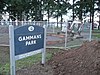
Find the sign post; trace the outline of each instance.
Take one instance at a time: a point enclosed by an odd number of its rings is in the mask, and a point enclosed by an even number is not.
[[[33,25],[27,25],[19,27],[15,29],[14,28],[11,24],[9,27],[9,35],[10,41],[9,39],[10,43],[10,55],[11,69],[11,75],[16,75],[15,72],[15,61],[26,57],[34,55],[40,53],[42,53],[42,64],[46,63],[45,62],[46,45],[46,27],[43,27],[45,28],[39,26]]]
[[[42,64],[45,64],[46,54],[46,26],[45,24],[43,28],[45,29],[44,33],[45,31],[44,36],[44,49],[42,53]]]
[[[11,71],[10,69],[11,75],[15,75],[15,57],[14,53],[15,55],[14,48],[14,28],[11,24],[9,27],[9,38],[10,42],[9,40],[10,44],[10,65]]]
[[[65,49],[66,51],[67,41],[67,34],[68,28],[67,30],[68,22],[68,21],[64,23],[66,26],[65,38]]]

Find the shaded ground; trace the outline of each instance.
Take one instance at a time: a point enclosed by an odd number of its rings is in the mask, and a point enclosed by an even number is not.
[[[51,66],[46,64],[45,66],[44,64],[44,66],[39,63],[38,63],[36,64],[35,64],[32,66],[28,68],[24,68],[20,70],[17,71],[17,75],[54,75],[54,74],[53,70]]]
[[[2,65],[7,63],[5,62],[9,62],[9,57],[10,59],[9,53],[8,49],[9,51],[9,47],[1,47],[0,45],[0,68],[1,66]]]
[[[10,56],[9,55],[9,47],[0,46],[0,75],[8,75],[3,72],[5,72],[5,68],[3,67],[2,69],[2,66],[6,65],[6,63],[9,63]],[[0,41],[1,41],[1,40],[0,39]]]
[[[25,67],[21,69],[17,70],[17,75],[100,75],[100,41],[94,41],[90,42],[84,42],[84,44],[80,47],[72,49],[65,51],[66,50],[61,50],[61,51],[57,53],[53,53],[53,56],[51,60],[50,58],[49,62],[48,60],[44,66],[39,63],[34,64],[30,67]],[[5,60],[6,56],[4,56],[10,53],[5,51],[7,50],[6,49],[9,47],[0,47],[0,50],[4,51],[5,54],[3,55],[2,53],[2,56],[0,55],[1,56],[0,61],[3,60],[3,57]],[[2,61],[1,65],[4,62],[6,61]],[[52,49],[48,50],[52,52]],[[0,75],[4,75],[2,74],[0,74]]]

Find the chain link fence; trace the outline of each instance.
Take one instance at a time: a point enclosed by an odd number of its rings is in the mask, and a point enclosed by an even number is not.
[[[10,59],[9,54],[9,25],[13,25],[15,28],[20,26],[27,25],[35,25],[42,26],[42,28],[45,24],[47,28],[46,29],[47,33],[46,31],[47,35],[46,33],[47,36],[46,37],[46,47],[49,48],[60,48],[64,49],[72,47],[80,46],[83,42],[87,40],[88,41],[90,41],[92,39],[91,36],[91,24],[87,23],[83,25],[82,24],[82,29],[80,33],[80,35],[81,36],[77,37],[78,32],[73,33],[73,28],[71,31],[70,27],[71,29],[71,24],[64,22],[60,23],[62,22],[55,22],[39,21],[34,21],[30,22],[26,21],[22,22],[24,21],[17,21],[19,22],[14,21],[10,22],[9,21],[7,22],[0,22],[0,61],[1,59],[0,64],[0,68],[1,66],[0,71],[1,71],[0,73],[1,75],[3,74],[2,72],[6,71],[3,67],[4,65],[4,68],[6,64],[6,66],[10,66],[7,64],[9,61],[9,57]],[[8,74],[4,74],[7,75],[9,75],[9,71]]]
[[[82,26],[82,30],[80,32],[80,36],[78,37],[77,38],[78,34],[77,36],[78,32],[78,29],[75,33],[69,32],[74,30],[70,30],[69,23],[63,22],[62,23],[60,22],[56,23],[58,22],[52,22],[40,21],[36,21],[30,22],[26,21],[22,22],[24,21],[17,21],[19,22],[14,21],[10,22],[9,21],[7,22],[0,22],[0,45],[10,46],[9,45],[9,25],[14,25],[15,28],[20,26],[27,25],[36,25],[44,27],[42,26],[46,25],[47,29],[46,28],[47,32],[47,35],[46,40],[47,38],[46,43],[47,41],[47,47],[54,48],[54,47],[57,48],[55,47],[62,48],[68,47],[71,46],[69,47],[74,46],[80,45],[86,40],[90,40],[91,38],[91,31],[90,27],[91,29],[91,24],[87,23],[83,25]],[[67,29],[67,33],[66,31]]]
[[[73,31],[73,28],[71,31],[70,27],[71,29],[71,24],[69,27],[69,23],[61,23],[59,22],[57,26],[57,23],[53,23],[51,22],[49,23],[50,25],[51,26],[47,27],[47,34],[48,32],[47,36],[48,34],[47,38],[48,36],[47,40],[48,38],[47,45],[49,47],[57,48],[55,47],[60,48],[67,48],[72,47],[79,46],[85,41],[90,41],[91,39],[91,33],[92,29],[91,28],[91,24],[90,23],[86,24],[83,24],[80,32],[77,31],[79,30]],[[77,23],[76,26],[77,28]],[[67,33],[66,31],[67,29]],[[74,27],[74,24],[73,25]],[[48,30],[49,29],[51,30]]]

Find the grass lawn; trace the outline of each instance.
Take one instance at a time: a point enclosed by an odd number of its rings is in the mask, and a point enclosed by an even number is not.
[[[97,38],[100,38],[100,30],[93,30],[93,36]]]
[[[0,60],[0,75],[9,75],[10,72],[10,61],[9,60],[11,60],[9,59],[9,48],[7,47],[7,48],[4,48],[4,49],[7,49],[5,51],[7,51],[7,54],[5,54],[5,52],[3,52],[4,50],[3,50],[3,47],[2,48],[0,47],[0,58],[1,60]],[[42,55],[41,54],[34,55],[17,61],[16,61],[16,70],[21,69],[21,68],[29,67],[38,62],[41,62],[41,57]],[[60,49],[47,49],[47,52],[46,52],[46,61],[48,61],[49,59],[51,59],[52,56],[54,52],[54,53],[60,51]],[[2,55],[6,55],[6,57],[3,58],[3,56]],[[1,54],[2,53],[2,54]],[[3,54],[4,53],[4,54]],[[1,58],[2,58],[2,59]],[[6,58],[6,59],[5,59]],[[3,64],[4,63],[4,64]]]

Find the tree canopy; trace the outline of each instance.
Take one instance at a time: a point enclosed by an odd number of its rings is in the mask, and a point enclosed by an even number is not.
[[[73,0],[73,4],[71,4],[70,5],[69,0],[0,0],[0,13],[3,14],[7,12],[10,14],[8,15],[13,15],[14,17],[10,16],[11,19],[14,20],[16,19],[14,18],[15,16],[18,20],[27,20],[31,19],[32,20],[36,20],[38,21],[43,20],[43,15],[45,15],[44,12],[48,15],[48,21],[50,17],[56,17],[54,18],[62,17],[62,15],[67,14],[68,10],[73,9],[74,9],[73,12],[74,16],[78,16],[80,20],[81,19],[82,20],[83,13],[84,15],[89,12],[90,12],[93,17],[94,11],[98,10],[100,11],[100,9],[97,8],[96,10],[93,8],[96,6],[100,7],[100,0],[84,0],[76,1],[78,0]]]

